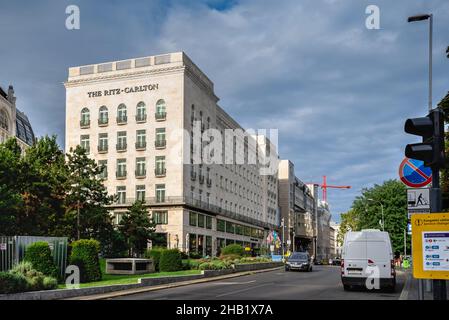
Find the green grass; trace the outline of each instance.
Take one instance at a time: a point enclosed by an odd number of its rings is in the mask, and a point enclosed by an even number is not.
[[[201,274],[201,270],[186,270],[171,272],[166,272],[152,273],[136,275],[115,275],[105,274],[105,259],[100,259],[100,266],[102,274],[102,280],[100,281],[80,284],[80,288],[92,287],[97,286],[102,286],[124,284],[136,284],[139,278],[149,278],[166,276],[189,275]],[[65,289],[65,284],[61,284],[57,287],[60,289]]]

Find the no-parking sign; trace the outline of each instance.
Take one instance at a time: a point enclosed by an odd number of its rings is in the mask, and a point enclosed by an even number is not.
[[[431,168],[424,166],[424,162],[420,160],[405,158],[401,163],[399,167],[399,175],[402,182],[408,186],[414,188],[420,188],[426,186],[431,183],[432,179],[432,172]]]

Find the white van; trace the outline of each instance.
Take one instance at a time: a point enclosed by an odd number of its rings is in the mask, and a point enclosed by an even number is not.
[[[357,232],[346,232],[342,249],[341,272],[341,278],[345,290],[349,289],[353,286],[363,286],[369,289],[376,288],[377,283],[382,288],[387,288],[394,292],[396,283],[396,275],[394,267],[394,258],[389,234],[376,229],[367,229]],[[374,278],[379,278],[379,281],[375,282]],[[371,285],[367,286],[367,278]]]

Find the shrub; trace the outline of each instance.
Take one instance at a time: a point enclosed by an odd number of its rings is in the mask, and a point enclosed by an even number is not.
[[[34,269],[38,271],[43,273],[44,275],[56,278],[58,277],[58,270],[54,262],[51,252],[50,248],[47,242],[35,242],[27,247],[25,252],[24,261],[27,261],[31,263]]]
[[[24,261],[14,266],[10,273],[16,277],[25,279],[26,287],[21,291],[33,291],[46,290],[53,289],[57,287],[57,279],[52,277],[46,276],[41,272],[34,269],[32,264],[28,261]]]
[[[236,254],[228,254],[226,255],[222,255],[220,256],[220,260],[227,261],[232,261],[240,258],[240,256]]]
[[[58,285],[58,281],[54,278],[50,277],[46,276],[48,277],[44,277],[43,282],[44,290],[49,290],[56,289]]]
[[[192,259],[198,259],[202,258],[202,254],[195,252],[190,252],[188,256]]]
[[[230,244],[222,249],[221,253],[224,255],[235,254],[233,255],[243,256],[245,253],[244,249],[241,245],[237,244]]]
[[[213,260],[215,261],[204,262],[199,265],[198,269],[201,270],[220,270],[227,269],[231,268],[232,264],[229,262],[227,262],[219,260]]]
[[[156,273],[160,271],[160,261],[161,253],[165,250],[167,249],[163,248],[160,248],[156,247],[146,251],[144,256],[148,259],[152,259]]]
[[[159,268],[161,272],[169,272],[182,270],[182,259],[181,254],[178,249],[170,249],[162,251],[160,258],[159,264]]]
[[[98,281],[102,278],[99,261],[99,256],[100,245],[98,241],[92,239],[90,240],[85,240],[81,240],[75,241],[71,244],[72,250],[70,257],[70,264],[78,266],[80,270],[80,280],[82,283],[89,282]]]
[[[23,275],[10,273],[8,272],[0,272],[0,294],[9,294],[14,293],[23,292],[28,290],[28,284],[26,279]]]

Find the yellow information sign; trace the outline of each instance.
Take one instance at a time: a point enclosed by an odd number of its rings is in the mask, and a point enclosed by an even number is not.
[[[414,278],[427,279],[434,279],[449,280],[449,214],[445,213],[433,213],[431,214],[413,214],[411,218],[412,230],[412,246],[413,268],[413,274]]]

